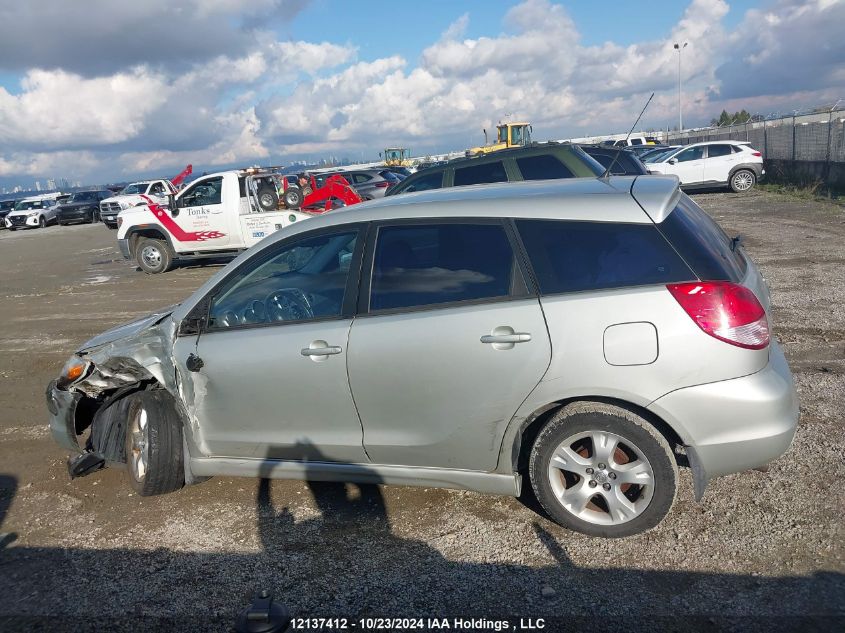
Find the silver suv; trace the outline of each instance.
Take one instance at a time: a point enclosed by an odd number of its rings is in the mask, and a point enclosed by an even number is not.
[[[618,538],[654,527],[670,510],[677,492],[679,463],[691,467],[699,498],[710,478],[760,466],[786,452],[797,426],[798,406],[790,370],[770,331],[767,287],[737,239],[732,240],[679,189],[674,176],[560,180],[454,188],[392,197],[320,216],[273,234],[222,269],[182,304],[102,334],[81,347],[47,390],[55,440],[75,453],[68,466],[74,477],[113,463],[125,463],[132,486],[142,495],[165,493],[215,474],[462,488],[494,494],[520,495],[525,476],[548,514],[562,525],[592,535]],[[81,449],[77,438],[90,427],[90,437]]]

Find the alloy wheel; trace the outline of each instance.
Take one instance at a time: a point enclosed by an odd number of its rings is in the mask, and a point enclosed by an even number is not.
[[[652,466],[641,449],[625,437],[605,431],[589,431],[572,435],[563,440],[554,451],[548,465],[548,479],[555,496],[564,509],[583,521],[598,525],[616,525],[629,522],[642,514],[648,506],[653,496],[655,476]]]

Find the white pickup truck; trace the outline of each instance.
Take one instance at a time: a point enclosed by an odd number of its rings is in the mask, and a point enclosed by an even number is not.
[[[176,194],[178,190],[169,179],[141,181],[129,184],[115,196],[105,199],[100,204],[100,217],[105,225],[112,229],[117,228],[117,216],[121,211],[132,207],[146,204],[146,200],[141,196],[146,196],[158,204],[167,204],[168,197]]]
[[[160,204],[148,196],[142,205],[125,208],[117,215],[118,243],[124,258],[136,261],[143,271],[150,274],[163,273],[170,269],[176,259],[234,255],[256,243],[266,236],[293,223],[313,216],[309,213],[278,208],[278,192],[283,190],[280,175],[274,171],[255,169],[247,169],[210,174],[198,178],[186,188]]]

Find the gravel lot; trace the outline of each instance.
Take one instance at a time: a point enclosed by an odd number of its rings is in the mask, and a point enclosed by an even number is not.
[[[226,630],[257,588],[269,589],[297,615],[316,617],[487,617],[519,627],[519,618],[547,618],[546,629],[587,629],[597,622],[613,630],[639,623],[653,630],[843,630],[845,626],[845,547],[843,539],[845,453],[845,212],[838,206],[758,192],[746,195],[719,193],[694,196],[732,234],[739,233],[771,286],[776,334],[783,343],[800,391],[802,419],[792,449],[765,473],[754,471],[714,480],[701,504],[693,501],[690,473],[683,471],[679,496],[669,517],[652,532],[625,540],[603,541],[568,532],[533,512],[534,502],[458,491],[217,478],[168,496],[143,499],[133,495],[121,472],[109,470],[69,482],[63,452],[49,439],[43,389],[79,343],[110,326],[184,298],[218,268],[214,265],[184,267],[162,276],[145,276],[119,258],[114,232],[97,225],[0,234],[0,533],[0,630]]]

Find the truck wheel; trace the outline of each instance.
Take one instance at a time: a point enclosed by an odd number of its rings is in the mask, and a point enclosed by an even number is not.
[[[596,402],[575,402],[560,409],[540,432],[532,449],[529,465],[531,483],[537,497],[543,507],[556,522],[566,527],[589,535],[610,538],[634,535],[655,527],[669,511],[675,499],[678,475],[676,462],[671,447],[663,436],[643,418],[621,407]]]
[[[136,259],[138,264],[143,271],[148,274],[156,274],[163,273],[169,270],[172,264],[173,258],[173,254],[169,246],[165,241],[152,238],[144,237],[139,240],[136,246]]]
[[[286,190],[283,197],[283,201],[287,209],[299,209],[303,200],[302,191],[297,188],[291,188]]]
[[[258,203],[265,211],[269,211],[278,209],[278,196],[272,187],[263,187],[258,189],[257,193]]]
[[[170,394],[162,390],[137,392],[128,396],[125,448],[128,477],[133,488],[140,496],[149,496],[167,493],[180,489],[184,484],[183,447],[181,422]]]

